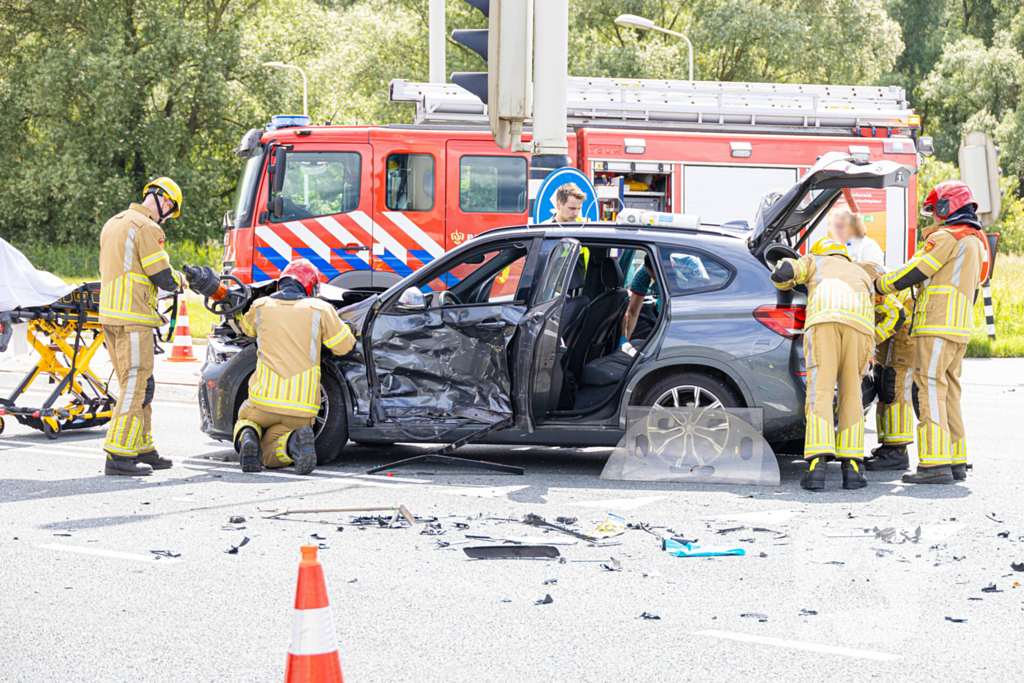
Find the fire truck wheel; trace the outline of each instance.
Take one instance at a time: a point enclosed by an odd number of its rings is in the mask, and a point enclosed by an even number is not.
[[[56,440],[60,433],[60,426],[61,425],[57,424],[55,429],[51,424],[49,420],[44,421],[43,428],[43,432],[47,439],[52,440]]]
[[[316,418],[314,429],[316,439],[317,465],[324,465],[334,460],[341,452],[347,440],[347,412],[344,392],[338,380],[329,372],[323,372],[321,379],[321,392],[322,398],[321,409]]]

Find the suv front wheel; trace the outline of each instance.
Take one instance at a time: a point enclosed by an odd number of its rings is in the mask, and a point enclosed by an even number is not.
[[[321,377],[321,407],[313,427],[316,438],[315,445],[318,465],[323,465],[332,461],[339,455],[347,440],[347,413],[343,389],[337,379],[330,373],[324,372]]]
[[[635,405],[646,406],[656,406],[670,408],[720,408],[724,409],[742,407],[743,403],[733,390],[714,376],[703,373],[690,371],[674,373],[654,383],[636,401]]]

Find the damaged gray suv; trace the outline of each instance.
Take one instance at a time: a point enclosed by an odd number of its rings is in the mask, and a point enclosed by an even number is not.
[[[765,440],[778,452],[799,453],[803,445],[805,373],[801,344],[804,310],[801,292],[778,292],[767,278],[777,259],[792,256],[840,196],[842,188],[906,186],[914,169],[886,161],[867,164],[841,153],[827,154],[791,189],[766,195],[752,229],[744,223],[689,228],[615,223],[546,224],[498,229],[477,236],[382,293],[345,291],[325,285],[321,296],[335,304],[341,317],[357,332],[357,347],[346,357],[325,356],[322,362],[322,408],[316,422],[318,462],[335,460],[349,439],[358,443],[453,442],[466,438],[494,444],[569,446],[614,446],[624,434],[628,405],[761,408]],[[211,336],[199,391],[203,432],[227,441],[256,363],[255,342],[221,324]],[[629,345],[621,345],[622,322],[630,297],[628,287],[645,256],[652,267],[657,298],[649,296]]]

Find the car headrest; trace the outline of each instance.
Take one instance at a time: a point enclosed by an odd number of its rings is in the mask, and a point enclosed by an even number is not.
[[[573,273],[570,279],[568,288],[570,291],[578,289],[584,285],[585,266],[581,257],[577,262]]]
[[[608,257],[603,262],[601,268],[601,279],[603,287],[607,289],[619,288],[623,286],[623,272],[616,258]]]

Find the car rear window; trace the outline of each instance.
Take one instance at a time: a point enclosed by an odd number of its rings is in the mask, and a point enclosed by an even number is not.
[[[732,271],[722,263],[708,255],[676,247],[662,246],[660,250],[662,264],[666,274],[668,290],[673,295],[683,295],[723,288],[728,283],[732,275]]]

